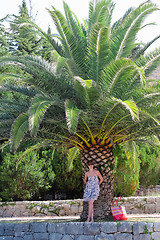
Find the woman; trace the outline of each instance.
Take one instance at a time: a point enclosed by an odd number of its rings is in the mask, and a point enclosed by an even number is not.
[[[100,189],[99,187],[102,182],[103,182],[103,178],[99,171],[94,169],[94,165],[93,162],[89,162],[88,165],[89,171],[85,173],[84,182],[86,185],[83,198],[84,201],[88,201],[88,215],[87,222],[93,222],[93,205],[94,201],[98,199]]]

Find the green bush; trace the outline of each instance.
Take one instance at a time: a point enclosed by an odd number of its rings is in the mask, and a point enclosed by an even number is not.
[[[116,146],[115,151],[114,149],[115,162],[114,179],[115,177],[114,186],[114,190],[115,196],[124,196],[126,197],[134,195],[135,192],[139,186],[139,180],[140,162],[138,158],[137,158],[135,162],[134,166],[129,164],[128,160],[126,158],[123,148],[119,146]]]
[[[80,156],[77,156],[73,163],[73,168],[70,172],[68,168],[68,163],[65,150],[60,149],[62,150],[55,150],[54,153],[50,150],[46,151],[43,152],[43,156],[47,159],[52,159],[52,164],[53,170],[55,174],[55,177],[52,189],[51,190],[51,194],[62,194],[66,195],[66,198],[69,199],[74,198],[78,198],[82,197],[83,191],[82,171]]]
[[[144,143],[137,146],[138,153],[137,158],[135,161],[134,167],[128,163],[124,152],[122,147],[118,146],[117,145],[114,151],[115,161],[116,162],[115,167],[114,175],[115,179],[114,186],[114,191],[116,196],[130,196],[134,195],[134,194],[139,186],[139,185],[143,188],[147,188],[151,186],[155,186],[159,182],[160,176],[160,148],[155,146],[152,146],[147,143]]]
[[[143,144],[145,145],[141,145],[139,149],[139,157],[141,161],[140,176],[140,185],[142,188],[146,188],[148,187],[157,185],[159,181],[160,177],[160,148],[155,146],[151,146],[148,144]]]
[[[31,152],[24,156],[22,160],[17,167],[17,160],[21,157],[22,152],[16,153],[14,155],[8,152],[3,153],[5,154],[1,154],[0,175],[0,197],[3,201],[22,200],[36,199],[37,201],[41,196],[41,192],[45,193],[50,188],[53,183],[55,175],[52,169],[51,161],[48,160],[47,162],[45,158],[39,156],[39,154],[35,152]]]

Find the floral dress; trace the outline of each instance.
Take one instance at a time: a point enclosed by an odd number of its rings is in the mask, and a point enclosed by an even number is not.
[[[99,189],[100,191],[99,185],[99,181],[98,176],[90,176],[89,175],[88,180],[86,184],[85,191],[84,189],[83,201],[90,201],[91,199],[93,200],[97,200],[97,199],[99,195]]]

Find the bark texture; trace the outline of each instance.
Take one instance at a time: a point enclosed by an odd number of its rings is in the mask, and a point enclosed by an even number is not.
[[[98,146],[100,145],[93,146],[90,148],[86,148],[82,150],[82,156],[81,158],[83,170],[83,175],[87,169],[87,163],[92,160],[94,163],[95,168],[99,170],[103,177],[103,181],[100,187],[100,193],[98,198],[94,203],[94,218],[97,219],[110,219],[111,217],[111,204],[113,197],[113,185],[114,181],[113,172],[115,162],[112,150],[112,146],[108,145],[104,146]],[[81,215],[81,219],[86,219],[88,214],[88,202],[83,202],[83,210]]]

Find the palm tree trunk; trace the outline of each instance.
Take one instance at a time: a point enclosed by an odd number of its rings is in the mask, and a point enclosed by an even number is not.
[[[81,159],[82,163],[83,173],[87,170],[87,162],[91,160],[94,162],[94,166],[100,171],[103,177],[103,181],[100,187],[100,193],[98,198],[94,203],[94,218],[97,219],[110,219],[111,217],[111,204],[113,197],[113,185],[114,181],[113,172],[115,162],[112,150],[112,147],[108,147],[104,146],[103,147],[99,146],[100,147],[92,147],[88,149],[87,148],[82,151],[82,155]],[[81,219],[86,219],[88,214],[88,202],[83,202],[83,210],[81,215]]]

